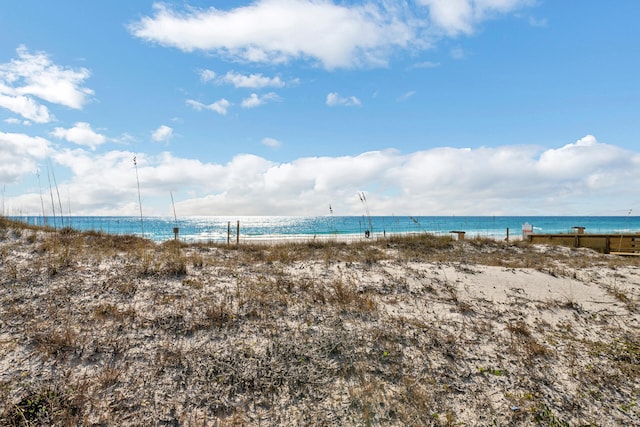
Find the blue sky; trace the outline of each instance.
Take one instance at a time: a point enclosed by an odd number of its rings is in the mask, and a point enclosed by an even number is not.
[[[3,214],[52,214],[53,207],[71,215],[139,215],[138,180],[144,215],[172,215],[171,195],[178,215],[327,215],[331,204],[334,214],[362,215],[358,192],[365,192],[372,215],[627,215],[640,213],[640,47],[640,1],[516,0],[312,1],[306,0],[121,2],[105,1],[19,1],[5,2],[0,12],[0,178]]]

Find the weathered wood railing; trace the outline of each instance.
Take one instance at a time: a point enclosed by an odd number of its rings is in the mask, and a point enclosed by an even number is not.
[[[583,234],[577,233],[575,234],[532,234],[528,236],[530,242],[536,244],[555,244],[559,245],[579,248],[584,247],[593,249],[603,253],[608,253],[626,255],[640,255],[640,233],[630,234]]]

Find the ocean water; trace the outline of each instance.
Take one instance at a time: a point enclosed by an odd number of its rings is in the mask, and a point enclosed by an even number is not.
[[[367,232],[370,239],[397,234],[416,233],[430,233],[447,236],[453,230],[465,231],[467,237],[506,238],[507,228],[511,237],[522,237],[523,224],[531,225],[534,233],[574,233],[573,227],[585,227],[585,233],[640,233],[640,216],[622,216],[409,216],[293,216],[183,217],[175,218],[163,217],[103,216],[81,216],[59,217],[23,216],[11,218],[32,224],[53,226],[57,228],[70,227],[80,230],[100,231],[111,234],[127,234],[140,235],[158,242],[175,238],[174,228],[178,228],[178,239],[188,242],[202,242],[253,241],[270,239],[283,240],[307,240],[316,237],[333,237],[340,239],[366,238]]]

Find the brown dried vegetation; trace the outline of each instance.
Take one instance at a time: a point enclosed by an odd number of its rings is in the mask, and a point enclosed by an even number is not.
[[[640,357],[637,312],[640,291],[638,259],[624,259],[564,248],[542,248],[476,238],[458,242],[446,237],[420,235],[350,243],[321,242],[244,245],[188,245],[177,242],[156,244],[137,237],[34,229],[0,218],[0,425],[578,425],[630,425],[639,423]],[[508,278],[520,271],[542,273],[553,280],[563,278],[602,289],[612,303],[596,311],[574,297],[549,301],[525,299],[514,290],[501,302],[473,295],[474,280],[485,274],[484,266],[500,267]]]

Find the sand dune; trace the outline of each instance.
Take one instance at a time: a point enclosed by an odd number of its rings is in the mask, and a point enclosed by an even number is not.
[[[640,425],[640,269],[640,260],[565,248],[479,240],[460,241],[424,236],[373,242],[222,246],[155,244],[140,239],[70,232],[54,233],[16,228],[16,224],[4,223],[0,231],[0,425],[48,424],[61,425],[508,425]]]

